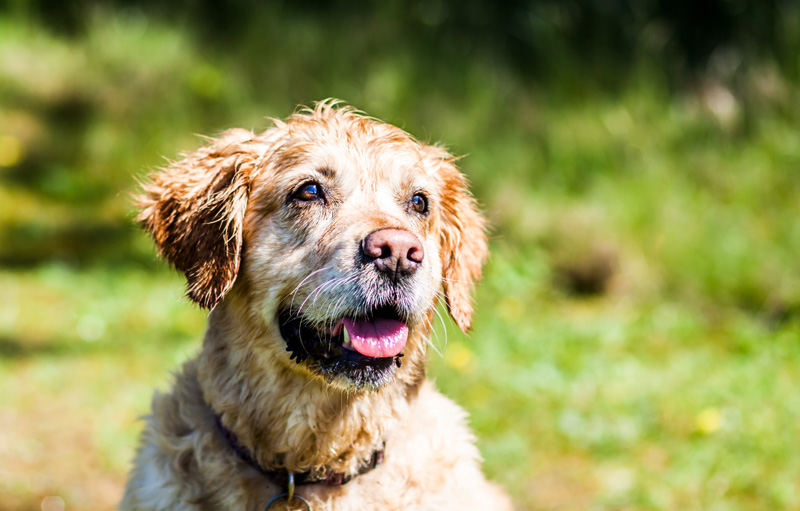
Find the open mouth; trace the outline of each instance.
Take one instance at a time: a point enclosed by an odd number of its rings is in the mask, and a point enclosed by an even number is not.
[[[357,387],[366,386],[376,388],[386,383],[401,364],[402,351],[407,341],[408,329],[406,322],[392,305],[373,309],[362,315],[351,317],[342,317],[331,324],[319,325],[305,320],[302,315],[287,308],[282,310],[279,315],[280,330],[292,359],[299,363],[306,362],[310,369],[331,381],[337,376],[345,376]]]

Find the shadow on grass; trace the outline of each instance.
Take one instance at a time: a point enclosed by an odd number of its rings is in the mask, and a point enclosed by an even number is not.
[[[32,359],[39,357],[59,357],[82,356],[94,351],[101,351],[104,344],[100,342],[88,344],[75,341],[72,342],[63,340],[34,341],[8,336],[0,336],[0,360],[18,361]]]
[[[4,336],[0,338],[0,358],[12,360],[17,360],[31,358],[41,355],[58,355],[64,353],[66,346],[53,343],[27,343],[18,339]]]
[[[57,260],[81,267],[100,263],[111,264],[132,264],[145,267],[154,267],[154,258],[152,253],[144,253],[136,247],[136,237],[143,235],[135,231],[135,226],[111,222],[73,223],[57,226],[47,225],[37,222],[15,222],[0,230],[0,265],[15,268],[26,268]]]

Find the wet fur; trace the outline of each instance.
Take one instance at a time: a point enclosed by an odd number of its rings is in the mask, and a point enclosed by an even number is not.
[[[138,201],[141,225],[151,234],[164,258],[186,275],[188,297],[211,311],[201,353],[182,367],[170,392],[155,395],[121,510],[262,510],[268,499],[282,491],[234,454],[216,429],[215,412],[264,467],[284,467],[295,472],[329,470],[352,473],[385,442],[385,463],[343,486],[305,486],[297,489],[317,510],[510,509],[508,498],[484,478],[464,412],[438,393],[424,377],[425,354],[437,303],[443,297],[451,316],[464,331],[470,327],[472,308],[470,294],[486,254],[484,223],[450,154],[438,147],[421,144],[401,130],[325,101],[259,134],[235,129],[150,176]],[[357,270],[353,258],[364,235],[383,227],[407,228],[422,240],[427,258],[403,291],[391,291],[409,314],[409,333],[402,364],[385,384],[366,389],[342,378],[324,379],[307,366],[290,360],[274,318],[280,307],[302,302],[303,315],[323,323],[385,299],[387,291],[368,268]],[[335,190],[325,208],[287,202],[287,193],[309,176]],[[430,197],[431,213],[426,217],[411,215],[402,209],[402,200],[422,186]]]

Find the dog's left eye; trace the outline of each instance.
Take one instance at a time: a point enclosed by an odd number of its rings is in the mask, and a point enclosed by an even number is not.
[[[410,209],[415,212],[421,214],[427,213],[428,209],[428,201],[425,195],[417,193],[410,199],[409,204]]]
[[[324,198],[322,186],[315,182],[308,182],[303,185],[293,192],[292,197],[301,201],[311,201]]]

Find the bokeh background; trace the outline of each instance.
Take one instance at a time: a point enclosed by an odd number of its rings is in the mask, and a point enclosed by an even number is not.
[[[134,225],[130,199],[138,176],[202,142],[199,136],[232,127],[265,128],[300,104],[336,96],[427,141],[443,141],[458,155],[492,224],[492,256],[477,294],[478,312],[471,336],[440,324],[431,354],[432,374],[441,389],[469,410],[489,475],[506,487],[521,510],[771,510],[800,508],[800,88],[800,4],[786,0],[688,0],[334,1],[84,1],[9,0],[0,7],[0,510],[108,510],[118,502],[153,388],[168,386],[170,370],[198,350],[206,315],[182,297],[183,284]]]

